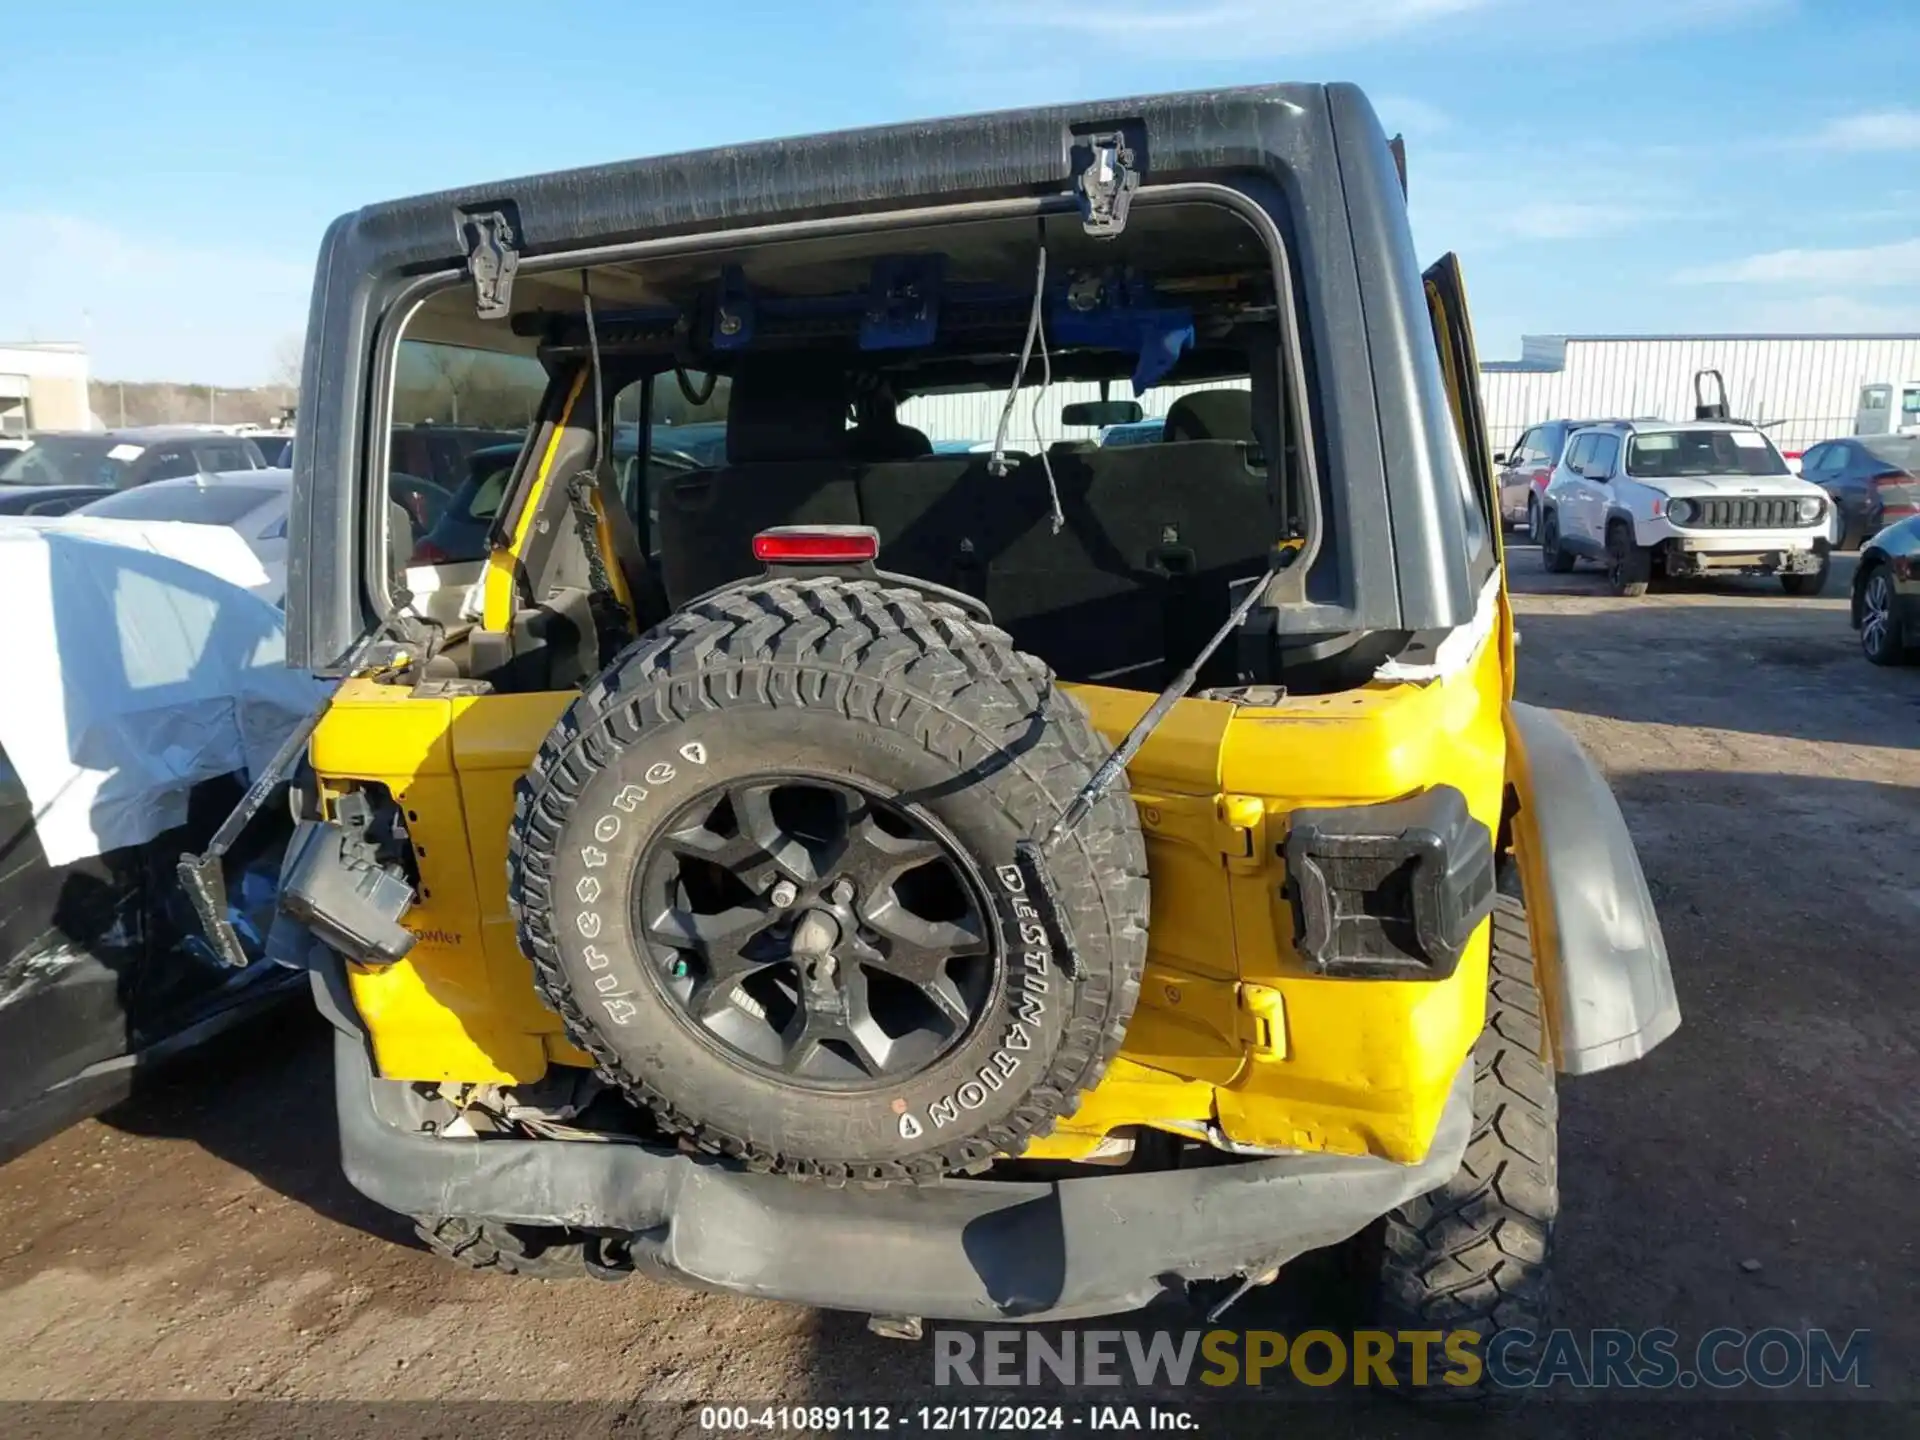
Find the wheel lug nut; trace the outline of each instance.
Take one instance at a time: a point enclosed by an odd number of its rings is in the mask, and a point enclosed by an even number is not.
[[[851,903],[856,889],[851,881],[843,878],[834,885],[830,893],[830,897],[835,904],[844,905]]]
[[[790,907],[797,898],[797,888],[791,881],[783,879],[774,884],[767,896],[774,907],[782,909]]]

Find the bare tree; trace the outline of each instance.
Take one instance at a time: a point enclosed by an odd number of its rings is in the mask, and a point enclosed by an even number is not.
[[[476,363],[479,357],[476,352],[452,346],[436,345],[422,345],[419,349],[424,368],[434,377],[434,390],[444,397],[449,412],[442,416],[422,416],[457,425],[463,422],[463,410],[471,417]]]
[[[300,385],[304,346],[303,335],[289,334],[281,337],[273,347],[269,375],[269,386],[284,392],[281,404],[295,404]]]

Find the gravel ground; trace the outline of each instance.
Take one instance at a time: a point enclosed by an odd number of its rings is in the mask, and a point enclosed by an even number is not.
[[[1521,634],[1521,697],[1558,710],[1611,775],[1659,903],[1686,1020],[1680,1034],[1645,1063],[1563,1085],[1561,1324],[1703,1332],[1715,1326],[1872,1329],[1878,1391],[1920,1400],[1920,1322],[1912,1195],[1920,1170],[1920,979],[1920,670],[1878,671],[1861,660],[1846,622],[1844,563],[1824,599],[1793,600],[1757,580],[1609,599],[1595,571],[1547,577],[1529,548],[1510,555]],[[858,1320],[632,1282],[551,1284],[466,1274],[415,1249],[405,1226],[357,1198],[336,1169],[325,1038],[314,1018],[298,1012],[227,1045],[116,1112],[63,1134],[0,1170],[0,1399],[574,1400],[619,1407],[646,1401],[931,1399],[931,1350],[868,1337]],[[1326,1266],[1308,1260],[1234,1314],[1234,1324],[1298,1329],[1328,1302]],[[1426,1426],[1403,1407],[1346,1392],[1310,1409],[1330,1434],[1361,1423],[1376,1434]],[[1834,1413],[1774,1407],[1767,1433],[1838,1434]],[[1205,1412],[1203,1434],[1273,1433],[1273,1411]],[[1533,1407],[1533,1429],[1590,1434],[1590,1406]],[[1700,1433],[1702,1406],[1636,1407],[1662,1434]],[[1869,1405],[1847,1418],[1854,1433],[1892,1433],[1908,1415]],[[550,1432],[554,1412],[486,1411],[490,1430],[511,1414]],[[621,1408],[596,1427],[565,1411],[563,1433],[617,1429]]]

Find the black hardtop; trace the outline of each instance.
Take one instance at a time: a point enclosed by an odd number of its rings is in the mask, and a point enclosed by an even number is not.
[[[371,205],[336,220],[326,243],[380,269],[421,267],[464,254],[455,212],[509,201],[518,211],[521,253],[530,256],[659,236],[954,200],[1057,193],[1071,174],[1073,134],[1133,121],[1148,137],[1141,169],[1156,181],[1241,169],[1299,168],[1327,141],[1330,103],[1366,103],[1353,86],[1294,83],[1047,106],[739,144],[472,185]]]
[[[1123,140],[1141,195],[1188,181],[1233,194],[1271,222],[1289,267],[1310,406],[1324,549],[1302,570],[1306,591],[1275,622],[1298,635],[1436,631],[1471,619],[1480,585],[1464,557],[1482,544],[1461,504],[1468,489],[1436,355],[1426,296],[1409,231],[1402,168],[1369,102],[1350,84],[1284,84],[1052,106],[732,146],[465,187],[368,207],[337,219],[323,241],[307,338],[301,401],[308,439],[296,456],[287,606],[289,660],[326,671],[373,625],[381,589],[365,495],[382,415],[379,342],[427,290],[464,284],[471,304],[488,290],[467,278],[479,221],[502,215],[511,226],[518,278],[630,257],[688,236],[690,246],[792,237],[794,223],[823,229],[928,213],[943,221],[976,205],[1059,205],[1111,136]],[[495,314],[527,306],[518,294]]]

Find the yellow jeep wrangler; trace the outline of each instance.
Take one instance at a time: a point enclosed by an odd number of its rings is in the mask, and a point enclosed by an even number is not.
[[[1401,153],[1351,86],[1282,85],[994,115],[637,161],[376,205],[338,220],[322,247],[304,358],[288,583],[289,655],[341,683],[283,768],[297,819],[271,951],[306,970],[337,1035],[337,1108],[347,1175],[453,1259],[512,1272],[652,1275],[865,1313],[910,1334],[922,1317],[1035,1320],[1127,1311],[1174,1291],[1261,1284],[1297,1254],[1358,1238],[1382,1324],[1486,1330],[1538,1321],[1556,1205],[1555,1079],[1638,1059],[1679,1024],[1661,933],[1619,809],[1597,770],[1551,716],[1517,703],[1497,504],[1457,267],[1415,265]],[[460,474],[404,476],[389,463],[399,425],[477,435]],[[186,859],[210,917],[221,915],[213,859]]]

